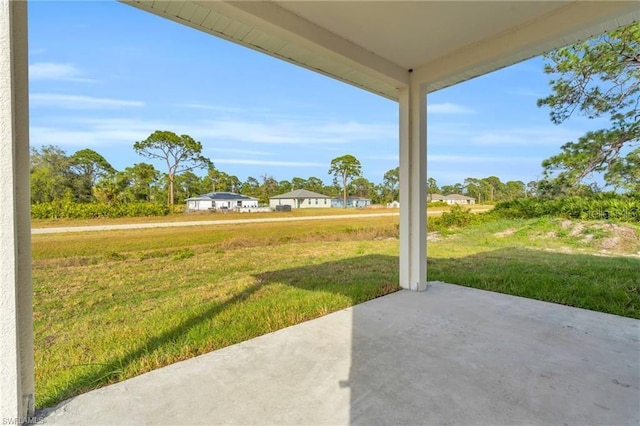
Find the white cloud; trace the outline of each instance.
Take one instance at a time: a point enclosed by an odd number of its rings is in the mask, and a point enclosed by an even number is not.
[[[125,145],[132,146],[135,141],[143,140],[154,131],[172,128],[165,123],[130,119],[74,119],[50,117],[51,123],[41,125],[32,122],[30,129],[30,140],[34,146],[49,144],[61,146],[77,146],[81,147]]]
[[[559,146],[569,141],[577,139],[582,133],[559,127],[547,126],[549,127],[515,128],[498,129],[478,132],[474,135],[470,135],[468,140],[473,143],[479,145],[507,146],[520,145],[537,146],[544,145]]]
[[[430,163],[446,163],[459,164],[463,163],[472,164],[503,163],[507,164],[520,163],[528,163],[539,164],[542,160],[529,157],[503,156],[475,156],[453,155],[435,155],[427,155],[427,161]]]
[[[131,144],[136,141],[144,139],[155,130],[170,130],[180,134],[188,134],[203,143],[205,150],[216,149],[214,143],[223,142],[230,144],[252,143],[266,145],[275,144],[297,146],[306,146],[312,144],[329,146],[380,140],[397,139],[397,129],[391,125],[348,122],[344,123],[328,122],[266,122],[246,120],[209,120],[184,122],[118,118],[90,119],[49,117],[46,123],[32,122],[32,140],[35,145],[52,144],[64,146],[75,145]],[[111,100],[114,106],[119,105],[123,102],[128,106],[137,106],[136,102]],[[111,105],[108,101],[103,105]]]
[[[187,103],[185,104],[179,104],[176,106],[184,108],[206,110],[219,112],[234,113],[241,113],[247,110],[242,108],[237,107],[233,107],[217,105],[204,104],[196,103]]]
[[[65,81],[88,82],[92,81],[91,79],[85,78],[80,70],[72,64],[66,63],[44,62],[38,62],[30,65],[29,68],[29,77],[31,81],[44,80],[60,80]]]
[[[235,154],[249,155],[268,156],[274,155],[273,153],[262,151],[253,150],[245,149],[223,148],[211,148],[207,151],[215,152],[219,152]]]
[[[436,114],[471,114],[475,112],[474,110],[465,106],[453,103],[447,103],[441,103],[427,104],[427,113]]]
[[[295,145],[318,144],[344,144],[362,141],[397,139],[397,130],[395,126],[373,123],[341,122],[326,122],[281,121],[269,122],[246,120],[222,120],[203,122],[197,134],[200,139],[212,139],[263,144],[290,144]]]
[[[361,158],[365,160],[372,160],[391,161],[398,162],[400,157],[396,154],[389,154],[387,155],[376,155],[362,156]]]
[[[284,161],[253,160],[241,159],[216,159],[213,161],[217,164],[229,164],[252,165],[263,165],[274,166],[297,167],[327,167],[327,163],[306,162]]]
[[[30,128],[30,140],[32,144],[36,146],[47,145],[87,147],[123,144],[133,145],[134,142],[146,138],[151,132],[139,132],[135,130],[128,129],[100,130],[91,129],[87,130],[64,129],[50,126],[34,126]]]
[[[30,96],[30,103],[34,106],[53,106],[58,108],[71,109],[92,109],[109,108],[109,109],[125,107],[143,107],[145,102],[137,101],[124,100],[75,95],[48,93],[32,93]]]

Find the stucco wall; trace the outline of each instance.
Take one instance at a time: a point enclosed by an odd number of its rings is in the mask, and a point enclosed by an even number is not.
[[[3,207],[0,211],[0,240],[3,250],[0,259],[0,416],[5,420],[21,423],[33,415],[34,391],[33,321],[32,301],[29,184],[28,60],[27,35],[27,3],[18,1],[0,0],[0,196],[3,201]]]

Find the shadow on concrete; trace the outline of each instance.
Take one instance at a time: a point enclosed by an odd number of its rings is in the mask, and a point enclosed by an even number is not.
[[[422,424],[605,423],[611,424],[633,422],[640,414],[631,402],[638,396],[640,364],[635,363],[633,347],[637,348],[638,336],[633,331],[632,320],[530,300],[536,299],[629,315],[640,307],[639,281],[640,259],[620,257],[616,258],[516,248],[489,251],[460,258],[430,258],[428,272],[431,281],[464,282],[467,286],[528,298],[524,299],[450,285],[432,284],[425,294],[403,292],[401,304],[390,304],[388,298],[357,304],[374,297],[371,291],[385,292],[387,288],[375,278],[382,269],[397,270],[397,258],[381,256],[367,256],[336,262],[269,272],[257,277],[263,284],[280,283],[295,286],[311,277],[306,289],[350,294],[354,301],[350,329],[350,363],[348,379],[335,381],[334,392],[348,388],[349,402],[337,408],[348,408],[349,424]],[[328,420],[321,407],[307,401],[309,411],[318,410],[317,421]],[[363,286],[363,298],[353,298],[352,285]],[[325,271],[332,271],[329,282]]]

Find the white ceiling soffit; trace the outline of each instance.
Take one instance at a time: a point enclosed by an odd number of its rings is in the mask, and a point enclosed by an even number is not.
[[[538,55],[547,51],[593,37],[640,20],[640,2],[634,1],[313,1],[175,1],[123,0],[128,4],[329,76],[391,99],[397,100],[399,88],[409,83],[409,70],[413,70],[412,78],[426,85],[429,92],[434,91]]]

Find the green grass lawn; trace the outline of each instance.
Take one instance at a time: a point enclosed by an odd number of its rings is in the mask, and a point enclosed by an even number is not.
[[[37,407],[50,406],[76,394],[304,321],[389,293],[397,290],[398,262],[397,217],[372,218],[291,223],[273,223],[41,235],[33,235],[33,263]],[[542,219],[525,221],[499,220],[439,235],[430,235],[428,280],[438,280],[640,318],[640,285],[638,281],[640,241],[637,227],[603,227],[595,223],[579,224]]]
[[[544,218],[528,220],[499,220],[481,225],[466,228],[439,241],[429,244],[428,257],[428,276],[430,280],[436,280],[593,310],[636,318],[640,318],[640,232],[638,226],[575,222]]]

